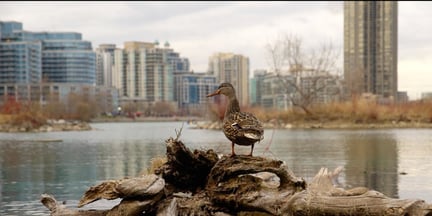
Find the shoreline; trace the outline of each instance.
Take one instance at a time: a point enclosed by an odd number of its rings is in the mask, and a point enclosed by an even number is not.
[[[93,119],[88,123],[105,123],[128,122],[160,122],[181,121],[205,121],[204,118],[196,117],[181,117],[175,116],[173,117],[138,117],[134,119],[133,118],[123,117],[103,118],[97,118]]]
[[[197,117],[141,117],[133,119],[125,117],[117,118],[99,118],[93,119],[89,122],[70,121],[60,120],[51,120],[48,123],[37,128],[33,128],[28,125],[14,125],[6,124],[0,125],[0,132],[8,133],[27,132],[44,132],[67,131],[84,131],[93,130],[90,124],[95,123],[114,123],[135,122],[139,123],[152,122],[187,122],[188,127],[192,129],[197,129],[220,130],[222,127],[222,121],[212,121]],[[347,121],[336,120],[334,121],[326,121],[322,122],[314,121],[294,122],[288,123],[279,122],[275,121],[263,122],[264,129],[341,129],[339,130],[348,129],[425,129],[432,129],[432,123],[420,122],[409,122],[403,121],[360,123],[349,122]]]
[[[23,133],[30,132],[28,133],[46,132],[69,131],[86,131],[94,129],[90,126],[90,123],[81,121],[66,121],[62,119],[58,120],[50,120],[45,124],[42,125],[38,127],[33,126],[29,123],[19,125],[9,124],[1,124],[0,127],[0,132],[7,133]]]
[[[264,129],[342,129],[400,129],[404,128],[411,129],[432,129],[432,123],[412,122],[408,123],[404,122],[396,123],[392,122],[388,123],[360,123],[342,122],[337,121],[333,122],[313,122],[291,123],[280,123],[276,124],[267,122],[263,123]],[[222,128],[222,122],[212,122],[208,121],[206,122],[198,122],[191,128],[198,129],[213,129],[218,130]]]
[[[269,129],[388,129],[411,128],[432,128],[432,123],[420,122],[395,121],[389,122],[354,123],[354,122],[335,120],[337,121],[330,121],[318,122],[310,121],[286,123],[275,123],[275,121],[263,122],[264,128]],[[137,122],[167,122],[184,121],[190,123],[190,128],[197,129],[221,129],[222,126],[222,122],[216,121],[212,121],[197,117],[142,117],[134,119],[129,118],[107,119],[94,119],[89,123],[104,123]]]

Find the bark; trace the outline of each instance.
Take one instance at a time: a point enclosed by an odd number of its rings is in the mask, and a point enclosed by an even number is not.
[[[58,203],[52,195],[42,194],[41,202],[50,210],[52,216],[65,215],[182,215],[329,215],[423,215],[432,216],[432,205],[418,199],[394,199],[387,197],[381,193],[364,187],[360,187],[347,190],[333,186],[342,170],[338,168],[332,172],[323,167],[309,184],[303,179],[295,176],[282,161],[259,157],[244,156],[240,155],[233,157],[224,156],[220,158],[211,150],[206,151],[196,150],[192,152],[180,141],[171,138],[166,141],[168,161],[152,174],[129,179],[113,180],[106,181],[89,189],[80,200],[79,207],[101,199],[111,199],[122,198],[121,203],[111,209],[103,210],[88,210],[68,209]]]
[[[155,171],[155,174],[162,176],[169,185],[173,186],[176,191],[181,191],[185,190],[194,192],[204,187],[206,183],[206,177],[214,165],[219,159],[216,153],[211,149],[207,151],[195,150],[192,152],[180,141],[171,138],[166,141],[167,150],[166,154],[168,161],[161,168]]]

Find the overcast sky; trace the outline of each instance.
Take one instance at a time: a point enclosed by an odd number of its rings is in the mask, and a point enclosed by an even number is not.
[[[91,41],[94,48],[104,43],[113,43],[122,49],[124,41],[136,41],[153,42],[157,40],[162,44],[168,41],[173,49],[191,61],[191,69],[197,72],[206,72],[209,56],[216,52],[231,52],[249,57],[251,73],[256,69],[269,69],[264,45],[273,41],[281,34],[294,34],[301,38],[307,48],[331,41],[340,52],[339,64],[342,71],[343,45],[343,2],[294,2],[290,1],[286,2],[164,2],[40,2],[32,1],[30,2],[0,2],[0,21],[21,21],[25,30],[32,31],[69,31],[82,33],[84,40]],[[407,91],[411,99],[419,98],[422,91],[432,91],[432,12],[432,2],[399,2],[398,65],[398,91]]]

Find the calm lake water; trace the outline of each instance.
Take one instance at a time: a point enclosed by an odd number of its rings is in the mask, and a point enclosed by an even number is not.
[[[213,149],[220,154],[229,154],[231,149],[230,144],[221,131],[191,129],[188,124],[180,122],[167,122],[133,123],[94,123],[92,131],[74,132],[24,133],[0,133],[0,215],[48,215],[50,211],[39,202],[41,193],[53,194],[58,201],[65,201],[68,207],[76,208],[78,201],[86,190],[104,180],[119,179],[128,176],[137,176],[149,166],[151,158],[165,154],[165,140],[176,135],[176,131],[183,127],[181,139],[189,149]],[[418,198],[432,204],[432,164],[430,160],[432,153],[432,129],[386,129],[356,130],[294,129],[280,130],[266,129],[264,140],[254,148],[254,156],[263,156],[283,160],[296,175],[304,178],[309,182],[322,166],[332,170],[341,165],[344,169],[339,180],[346,188],[364,186],[381,192],[390,197],[404,199]],[[101,200],[89,205],[85,209],[97,208],[102,209],[109,208],[118,203],[118,200],[108,201]],[[236,154],[247,154],[251,148],[242,146],[236,146]]]

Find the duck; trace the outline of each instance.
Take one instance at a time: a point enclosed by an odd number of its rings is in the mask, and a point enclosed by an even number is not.
[[[221,94],[226,96],[228,99],[228,103],[225,112],[224,116],[222,129],[224,134],[231,142],[231,157],[236,156],[235,149],[234,151],[235,144],[245,146],[251,146],[251,150],[248,156],[253,156],[254,145],[264,139],[264,131],[262,123],[251,113],[241,111],[234,87],[231,83],[227,82],[220,84],[218,88],[213,92],[207,95],[207,97],[210,97]]]

